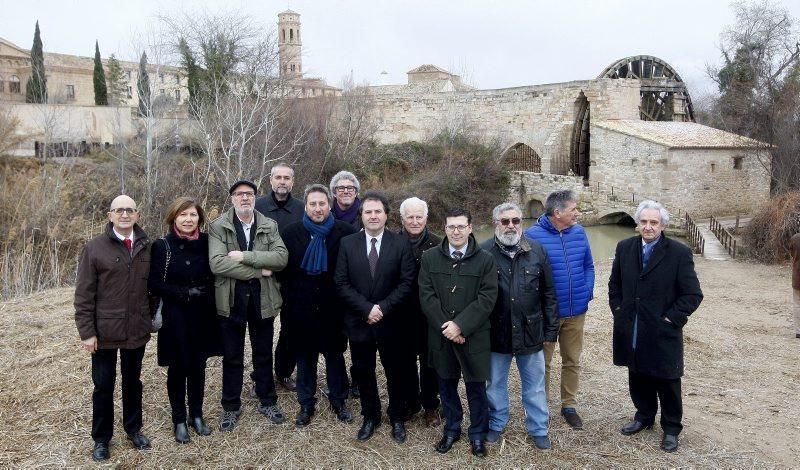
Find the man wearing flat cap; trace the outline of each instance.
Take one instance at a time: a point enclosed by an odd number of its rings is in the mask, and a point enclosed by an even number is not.
[[[246,329],[249,328],[255,390],[259,400],[257,410],[275,424],[283,423],[285,418],[277,403],[277,395],[272,374],[272,351],[274,319],[280,311],[282,300],[273,272],[282,270],[288,262],[288,252],[279,234],[277,223],[254,209],[257,186],[250,181],[242,180],[233,184],[229,191],[232,207],[213,222],[209,230],[209,255],[211,271],[216,275],[215,291],[217,312],[220,316],[223,339],[223,376],[222,399],[223,413],[220,418],[219,429],[224,432],[233,430],[241,413],[241,397],[244,367],[244,344]]]

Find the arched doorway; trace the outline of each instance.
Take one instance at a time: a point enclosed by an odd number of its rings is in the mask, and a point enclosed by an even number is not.
[[[589,177],[590,155],[590,104],[582,90],[575,101],[575,117],[570,148],[570,169],[574,175],[583,177],[584,183],[588,183]]]
[[[528,202],[527,207],[527,216],[532,219],[536,219],[539,217],[545,212],[543,202],[537,199],[533,199]]]
[[[508,149],[503,157],[510,171],[525,171],[541,173],[541,157],[530,147],[523,143],[517,143]]]
[[[597,219],[596,224],[599,225],[620,225],[628,227],[635,227],[636,224],[632,216],[625,212],[611,212],[601,216]]]

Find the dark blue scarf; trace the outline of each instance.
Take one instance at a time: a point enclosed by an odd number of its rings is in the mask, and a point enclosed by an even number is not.
[[[323,272],[327,272],[328,268],[328,261],[325,240],[332,230],[335,221],[333,215],[329,215],[321,224],[316,224],[304,213],[302,221],[304,227],[312,236],[311,240],[306,250],[300,267],[305,270],[309,275],[319,275]]]

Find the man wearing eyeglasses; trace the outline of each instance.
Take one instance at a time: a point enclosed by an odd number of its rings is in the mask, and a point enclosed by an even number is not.
[[[241,396],[244,368],[244,341],[247,327],[249,331],[256,394],[259,400],[258,411],[263,414],[274,424],[281,424],[286,420],[278,404],[272,372],[272,353],[274,318],[281,311],[282,299],[272,272],[284,269],[288,260],[288,252],[279,234],[277,223],[254,209],[257,186],[250,181],[242,180],[233,184],[229,191],[232,207],[213,222],[209,230],[209,261],[211,269],[217,278],[215,290],[217,312],[222,318],[220,323],[223,337],[223,376],[222,399],[223,413],[220,418],[219,429],[224,432],[233,430],[241,413]]]
[[[558,335],[559,352],[562,359],[560,388],[561,414],[571,428],[578,430],[583,429],[583,421],[576,409],[580,367],[580,357],[583,348],[584,326],[589,303],[593,298],[595,275],[594,265],[588,238],[582,226],[578,222],[579,211],[577,194],[570,190],[559,190],[549,194],[545,202],[545,214],[541,215],[535,224],[525,232],[526,236],[538,242],[545,248],[552,268],[559,308],[560,325]],[[555,343],[547,341],[544,345],[546,369],[545,378],[545,386],[549,391],[550,373],[550,366],[555,349]]]
[[[558,308],[552,273],[546,252],[540,244],[523,236],[521,226],[521,209],[514,203],[503,203],[494,208],[492,217],[496,235],[482,244],[482,248],[492,254],[498,267],[497,273],[499,293],[491,318],[491,377],[487,385],[487,394],[489,402],[489,429],[486,440],[489,444],[498,442],[509,420],[508,376],[512,359],[516,360],[522,386],[522,402],[525,412],[525,424],[528,434],[537,448],[545,450],[552,448],[548,435],[549,413],[545,388],[545,362],[543,348],[544,342],[555,342],[559,328]]]
[[[436,370],[445,422],[443,436],[434,449],[440,453],[447,453],[460,438],[463,412],[457,384],[463,375],[470,414],[469,436],[472,454],[479,457],[486,457],[485,439],[489,422],[486,382],[490,376],[490,318],[497,296],[497,277],[494,259],[491,254],[480,248],[472,234],[471,215],[466,209],[452,209],[446,213],[445,238],[439,246],[424,251],[418,280],[420,304],[428,322],[429,363]]]
[[[142,384],[140,378],[145,347],[150,338],[151,320],[147,283],[150,267],[150,244],[147,236],[137,223],[139,216],[135,201],[127,195],[120,195],[112,201],[108,215],[109,222],[104,233],[90,240],[84,249],[79,262],[74,300],[76,324],[84,350],[91,354],[93,390],[92,437],[95,442],[92,457],[96,462],[109,459],[109,444],[112,437],[114,424],[114,407],[113,400],[118,350],[121,362],[123,426],[131,443],[140,450],[150,448],[150,440],[142,434]]]
[[[344,170],[337,173],[331,180],[329,186],[334,198],[333,211],[334,217],[338,220],[342,220],[353,225],[357,230],[363,227],[361,218],[359,215],[360,211],[361,201],[358,197],[360,190],[360,184],[357,178],[353,173]]]

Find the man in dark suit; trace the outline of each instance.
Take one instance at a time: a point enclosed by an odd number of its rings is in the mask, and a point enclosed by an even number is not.
[[[340,421],[351,422],[352,416],[346,405],[347,383],[344,355],[346,344],[343,323],[343,307],[336,293],[334,274],[341,239],[357,231],[351,224],[335,219],[331,213],[332,198],[327,188],[319,183],[307,187],[304,194],[305,210],[302,221],[290,224],[282,230],[282,237],[288,251],[288,265],[279,275],[283,300],[282,325],[297,357],[297,397],[300,407],[294,424],[301,427],[309,424],[315,412],[317,379],[317,366],[320,353],[325,357],[326,375],[329,392],[327,394],[331,406]]]
[[[663,230],[668,226],[669,214],[661,204],[653,201],[642,201],[634,214],[641,235],[621,241],[617,246],[609,283],[609,302],[614,321],[613,334],[613,359],[615,365],[628,367],[630,396],[637,410],[633,420],[621,428],[621,434],[630,435],[653,426],[659,402],[661,406],[662,450],[673,453],[678,447],[678,435],[682,429],[681,378],[684,370],[682,328],[702,301],[703,295],[694,268],[692,253],[688,247],[663,235]]]
[[[274,220],[278,225],[279,231],[283,231],[289,224],[302,220],[304,212],[303,202],[291,195],[294,183],[294,169],[286,163],[278,162],[271,169],[269,177],[271,189],[268,194],[257,199],[255,203],[256,210],[262,214]],[[274,360],[275,382],[289,391],[295,391],[296,383],[291,377],[296,365],[295,356],[290,350],[286,332],[283,323],[283,314],[281,314],[281,326],[278,340],[274,354]],[[251,396],[255,397],[254,385],[251,390]],[[255,373],[250,375],[255,384]]]
[[[405,317],[402,306],[412,291],[412,283],[415,277],[415,262],[409,240],[385,229],[389,210],[388,201],[382,193],[366,191],[360,210],[364,231],[344,237],[341,242],[335,277],[337,292],[346,305],[345,328],[350,340],[356,378],[361,388],[360,402],[364,419],[356,438],[361,441],[369,440],[381,420],[381,408],[376,379],[376,352],[379,352],[386,377],[389,399],[388,414],[392,423],[392,438],[399,443],[405,442],[406,398],[401,380],[407,372],[409,365],[403,363],[413,355],[399,352],[412,346],[406,344],[403,337]]]

